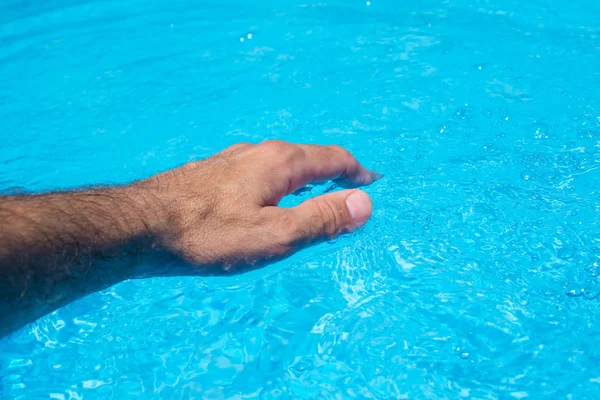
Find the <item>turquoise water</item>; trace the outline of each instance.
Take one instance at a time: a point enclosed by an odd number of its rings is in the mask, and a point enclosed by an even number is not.
[[[447,0],[391,1],[279,1],[2,0],[0,12],[0,189],[36,191],[130,181],[207,156],[235,142],[280,139],[296,142],[345,145],[367,166],[386,175],[367,190],[375,202],[372,220],[356,233],[300,252],[286,261],[241,276],[168,278],[128,281],[77,301],[0,340],[0,399],[148,398],[381,398],[519,398],[596,399],[600,394],[600,170],[600,4],[596,1]],[[330,188],[326,184],[285,200],[288,206]]]

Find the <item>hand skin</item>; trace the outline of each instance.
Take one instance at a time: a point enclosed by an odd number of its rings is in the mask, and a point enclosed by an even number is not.
[[[276,207],[282,198],[309,183],[333,179],[343,185],[358,186],[370,184],[382,176],[363,168],[350,153],[337,146],[296,145],[279,141],[270,141],[255,145],[244,143],[235,145],[205,160],[190,163],[178,168],[126,186],[37,195],[0,197],[0,338],[69,302],[127,279],[153,276],[230,273],[278,259],[316,241],[350,231],[364,224],[371,217],[372,205],[369,196],[363,191],[352,189],[329,193],[309,200],[293,208]]]

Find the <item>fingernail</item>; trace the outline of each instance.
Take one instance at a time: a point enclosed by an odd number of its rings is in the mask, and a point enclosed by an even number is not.
[[[345,200],[348,210],[352,218],[352,228],[357,227],[363,225],[370,217],[372,213],[372,203],[370,198],[368,194],[360,190],[356,190],[347,196]]]
[[[371,177],[373,182],[374,182],[382,178],[383,178],[384,175],[379,173],[375,171],[370,171],[371,173]]]

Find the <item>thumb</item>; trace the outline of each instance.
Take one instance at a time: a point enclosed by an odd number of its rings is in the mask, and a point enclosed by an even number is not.
[[[342,190],[313,198],[291,209],[295,215],[299,226],[297,241],[312,240],[323,237],[332,237],[345,232],[351,231],[360,226],[364,225],[370,217],[372,213],[372,203],[368,194],[360,190]]]

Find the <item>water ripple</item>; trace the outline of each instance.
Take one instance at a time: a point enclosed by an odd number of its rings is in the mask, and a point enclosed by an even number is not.
[[[331,1],[314,3],[209,1],[200,3],[115,0],[30,2],[10,0],[0,7],[0,113],[3,144],[0,148],[0,190],[4,192],[44,190],[102,183],[123,183],[209,155],[235,142],[271,139],[343,145],[386,178],[365,189],[375,202],[372,221],[356,232],[303,251],[283,262],[239,277],[153,279],[123,283],[69,305],[0,341],[0,398],[123,398],[135,395],[144,398],[510,398],[594,398],[600,377],[597,371],[599,331],[594,324],[600,297],[600,223],[599,216],[600,105],[593,89],[599,77],[597,2],[466,2]],[[328,184],[305,187],[281,203],[287,207],[338,188]]]

